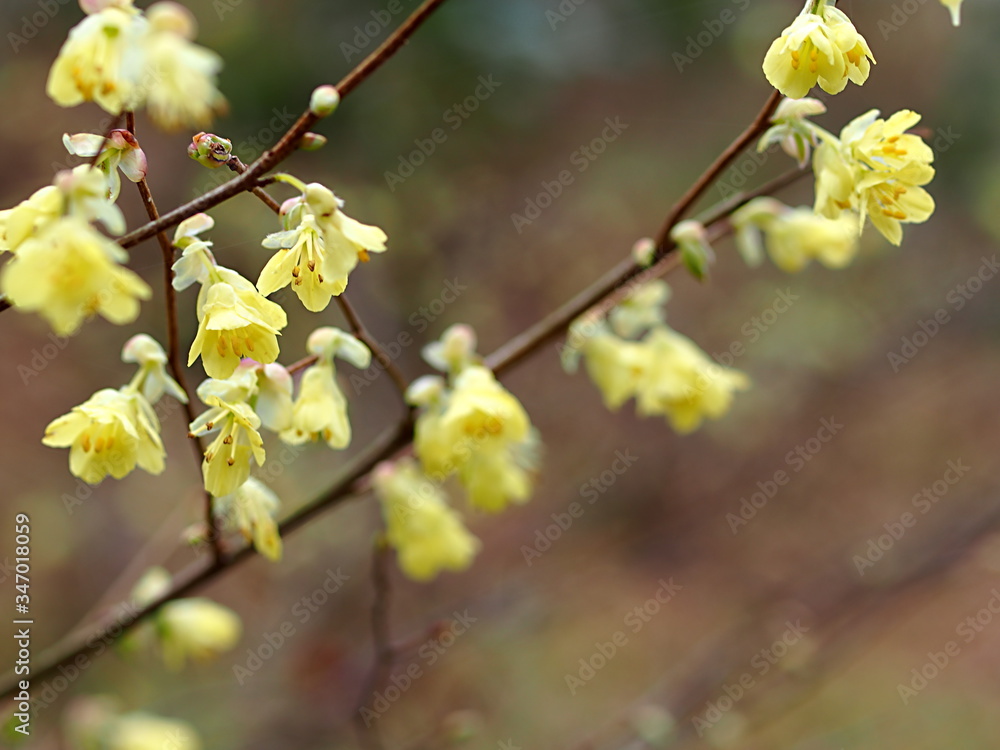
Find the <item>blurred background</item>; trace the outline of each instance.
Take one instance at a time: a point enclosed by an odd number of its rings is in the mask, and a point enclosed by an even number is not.
[[[1000,6],[969,0],[957,30],[938,0],[842,1],[879,61],[865,87],[850,86],[817,121],[833,132],[869,108],[917,110],[936,154],[935,215],[894,249],[869,229],[857,262],[843,271],[748,269],[727,241],[706,285],[674,273],[668,322],[718,358],[728,351],[755,382],[726,418],[684,438],[626,407],[609,414],[588,378],[561,372],[557,343],[544,348],[504,377],[544,437],[544,460],[532,502],[495,517],[468,516],[484,547],[471,571],[417,586],[393,570],[392,633],[405,648],[395,673],[417,666],[420,675],[381,712],[377,727],[387,748],[564,748],[721,747],[832,750],[994,748],[1000,727],[1000,512],[996,495],[999,461],[1000,280],[994,267],[1000,223],[997,38]],[[452,0],[319,129],[331,141],[321,152],[296,154],[285,167],[307,181],[322,181],[347,200],[346,213],[387,230],[391,249],[354,273],[348,292],[373,334],[386,344],[409,332],[397,363],[410,379],[428,371],[418,349],[456,321],[474,325],[485,354],[562,303],[658,228],[670,204],[755,114],[770,92],[759,66],[769,43],[801,8],[801,0]],[[153,657],[107,653],[36,719],[29,748],[65,748],[64,712],[78,696],[98,694],[193,725],[207,748],[356,748],[351,718],[371,662],[371,540],[379,527],[377,506],[368,496],[334,509],[288,537],[280,565],[255,557],[201,591],[239,613],[245,629],[237,648],[217,661],[171,674]],[[89,490],[68,473],[67,453],[40,445],[44,425],[103,387],[118,387],[133,374],[118,358],[123,341],[140,330],[165,341],[160,253],[152,240],[132,249],[130,264],[155,290],[134,326],[116,327],[98,318],[69,340],[56,342],[42,319],[10,310],[0,318],[1,554],[12,559],[15,513],[32,517],[32,598],[35,653],[124,597],[145,568],[162,562],[175,571],[195,557],[178,539],[201,512],[200,480],[187,447],[181,409],[162,419],[169,470],[155,479],[140,471]],[[319,83],[335,83],[414,9],[417,2],[219,0],[189,5],[200,22],[198,41],[225,57],[220,85],[231,109],[214,127],[247,163],[276,141]],[[64,132],[101,131],[105,113],[92,105],[62,110],[43,95],[47,70],[80,12],[76,4],[7,0],[0,10],[7,43],[0,45],[1,206],[15,205],[69,163],[59,139]],[[389,377],[352,386],[346,364],[341,369],[356,437],[347,452],[314,446],[282,464],[276,441],[263,471],[289,513],[328,487],[348,460],[403,413]],[[163,211],[190,199],[223,179],[184,156],[190,133],[163,134],[140,113],[136,130],[150,161],[149,183]],[[270,253],[259,242],[278,223],[253,197],[245,194],[211,211],[219,260],[254,280]],[[703,205],[788,170],[792,161],[780,153],[739,160]],[[344,325],[334,305],[314,316],[292,299],[281,361],[294,362],[317,325]],[[289,621],[295,632],[242,683],[233,672]],[[514,220],[563,169],[573,182],[528,224]],[[300,603],[339,569],[347,584],[304,620]],[[436,642],[434,625],[457,615],[475,619],[459,637]],[[180,296],[183,350],[196,329],[191,290]],[[144,220],[136,192],[126,181],[120,202],[133,228]],[[609,118],[623,127],[592,161],[578,150],[603,136]],[[780,195],[792,205],[813,201],[808,179]],[[1,619],[3,670],[13,663],[12,625]],[[426,159],[411,155],[439,127],[446,136]],[[551,526],[576,501],[585,511],[565,531]],[[942,308],[949,319],[931,336],[919,334]]]

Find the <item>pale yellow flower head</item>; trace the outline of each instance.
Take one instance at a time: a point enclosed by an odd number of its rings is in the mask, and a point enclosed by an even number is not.
[[[69,153],[87,159],[94,159],[93,166],[103,173],[107,182],[107,196],[112,203],[119,197],[121,185],[119,170],[132,182],[139,183],[146,175],[148,167],[146,157],[134,135],[125,129],[114,129],[106,139],[103,134],[81,133],[73,135],[63,134],[63,143]]]
[[[645,343],[651,350],[652,364],[637,388],[637,410],[642,415],[664,415],[676,432],[684,434],[696,430],[705,418],[717,419],[729,411],[735,391],[747,390],[750,383],[746,375],[740,371],[723,367],[715,363],[691,340],[664,326],[652,331]]]
[[[874,57],[866,41],[857,31],[848,17],[832,4],[834,0],[815,0],[807,4],[805,8],[771,45],[764,59],[763,69],[768,81],[785,96],[794,99],[802,99],[817,83],[826,93],[839,94],[850,80],[860,86],[867,80]]]
[[[131,323],[138,316],[140,300],[151,298],[151,290],[137,275],[118,264],[127,259],[127,254],[115,243],[93,228],[88,222],[74,216],[66,216],[47,223],[29,240],[19,245],[14,258],[0,271],[0,288],[17,309],[37,312],[47,319],[58,335],[67,336],[75,332],[84,320],[97,314],[116,324]]]
[[[806,267],[814,259],[831,268],[843,268],[855,258],[859,245],[859,235],[856,217],[847,211],[835,219],[829,219],[806,207],[792,209],[771,198],[759,198],[749,203],[733,214],[732,221],[736,230],[736,240],[744,257],[752,261],[760,245],[759,233],[763,232],[767,251],[775,265],[787,272],[797,272]]]
[[[480,547],[479,541],[465,528],[458,513],[449,506],[441,489],[422,474],[412,459],[403,459],[395,464],[385,463],[378,465],[373,474],[373,485],[380,501],[387,528],[387,541],[397,551],[400,569],[409,577],[418,581],[430,581],[444,570],[461,571],[469,567]]]
[[[215,53],[193,43],[196,27],[194,18],[188,10],[177,3],[166,1],[153,4],[146,11],[148,22],[145,33],[137,40],[145,59],[144,79],[140,81],[150,115],[164,129],[175,130],[185,127],[206,127],[215,116],[226,111],[226,100],[216,87],[216,78],[222,67],[222,59]]]
[[[141,66],[141,53],[137,43],[147,25],[140,13],[129,4],[123,6],[109,5],[93,12],[71,29],[50,71],[47,83],[47,93],[59,106],[70,107],[92,100],[111,114],[118,114],[126,109],[135,107],[141,97],[137,94],[135,76],[137,66]]]
[[[360,261],[368,261],[368,252],[384,252],[387,237],[381,229],[359,223],[339,211],[342,203],[331,191],[319,184],[301,185],[303,196],[286,202],[281,208],[285,230],[267,236],[262,243],[265,248],[277,250],[262,270],[257,283],[258,291],[266,296],[290,284],[305,308],[316,313],[325,309],[333,296],[339,296],[346,288],[349,276]],[[300,186],[299,182],[289,177],[287,181]]]
[[[323,327],[311,333],[306,348],[320,360],[304,372],[293,407],[291,425],[281,433],[281,439],[290,444],[300,444],[321,439],[334,449],[343,449],[349,445],[351,438],[351,427],[347,412],[347,400],[336,381],[335,357],[345,358],[356,367],[365,368],[371,363],[371,352],[363,343],[349,334],[333,327]]]
[[[168,602],[155,615],[156,632],[165,664],[172,669],[179,669],[187,661],[208,661],[233,648],[241,637],[242,629],[240,618],[229,609],[204,598],[187,598]]]
[[[102,696],[94,697],[76,698],[67,710],[66,721],[67,747],[71,750],[201,750],[202,746],[195,730],[185,722],[165,718],[143,711],[122,713],[116,700]]]
[[[127,363],[138,363],[139,370],[130,385],[141,393],[150,404],[155,404],[166,392],[182,403],[187,403],[187,396],[177,382],[166,371],[167,355],[157,341],[146,334],[138,334],[128,340],[122,349],[122,360]]]
[[[70,447],[70,473],[91,484],[97,484],[109,475],[120,480],[137,466],[152,474],[163,472],[165,452],[159,435],[160,425],[155,413],[147,401],[136,391],[126,388],[121,390],[105,389],[97,392],[88,400],[50,423],[46,428],[42,443],[51,447]]]
[[[640,382],[644,380],[653,363],[651,349],[642,342],[627,340],[613,334],[605,328],[586,339],[582,349],[587,373],[601,393],[606,407],[611,410],[615,410],[635,395]]]
[[[200,399],[210,408],[189,425],[191,437],[218,431],[218,435],[206,450],[202,467],[204,483],[207,491],[217,497],[231,494],[249,478],[252,459],[262,466],[265,459],[262,437],[258,431],[261,423],[258,416],[248,404],[242,401],[249,387],[228,381],[208,380],[200,385],[197,392]],[[256,378],[251,371],[247,379]]]
[[[0,252],[7,251],[14,252],[26,240],[36,235],[41,228],[59,218],[65,211],[65,196],[57,187],[51,185],[42,188],[13,208],[0,211]]]
[[[282,544],[275,518],[280,506],[279,498],[267,485],[253,477],[251,477],[232,494],[217,498],[213,506],[214,513],[229,527],[237,529],[248,541],[252,541],[255,549],[264,556],[273,561],[281,560]]]
[[[838,138],[827,136],[816,152],[812,167],[816,177],[816,211],[829,218],[838,218],[843,211],[857,212],[859,231],[867,218],[892,244],[899,245],[902,239],[902,223],[921,223],[929,218],[935,207],[933,199],[922,186],[930,182],[936,172],[932,166],[933,152],[919,137],[904,132],[918,123],[921,116],[909,110],[900,111],[887,120],[879,119],[877,110],[872,110],[849,123]]]

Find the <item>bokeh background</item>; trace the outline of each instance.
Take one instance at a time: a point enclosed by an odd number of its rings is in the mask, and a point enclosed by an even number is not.
[[[848,0],[841,4],[873,47],[878,64],[864,88],[850,86],[818,121],[832,131],[867,109],[915,109],[937,154],[936,214],[926,225],[910,227],[898,250],[867,231],[859,259],[842,272],[814,266],[797,275],[746,267],[727,241],[706,285],[674,273],[668,322],[716,355],[743,344],[735,363],[755,381],[726,418],[684,438],[626,408],[609,414],[586,376],[562,373],[556,343],[541,350],[505,377],[544,437],[544,461],[532,502],[495,517],[469,517],[484,547],[472,570],[417,586],[393,571],[392,632],[410,645],[396,671],[418,664],[422,674],[377,721],[386,748],[560,748],[723,747],[825,750],[994,748],[1000,727],[1000,605],[997,376],[1000,365],[1000,280],[991,269],[1000,228],[998,32],[1000,8],[985,0],[968,0],[959,30],[936,0]],[[294,155],[288,171],[335,188],[352,216],[385,227],[392,248],[352,275],[349,292],[374,335],[385,343],[408,331],[421,346],[458,321],[475,326],[485,353],[555,308],[658,228],[670,203],[752,117],[770,92],[759,67],[766,46],[801,7],[799,0],[452,0],[320,128],[331,142],[319,153]],[[379,516],[370,496],[336,508],[287,538],[281,564],[253,559],[202,590],[241,614],[245,633],[236,649],[215,662],[171,674],[152,656],[107,653],[37,718],[29,747],[65,748],[62,719],[75,697],[99,694],[194,725],[208,748],[356,748],[351,716],[370,663],[370,551]],[[64,502],[82,487],[67,471],[67,453],[40,445],[44,425],[100,388],[124,383],[133,370],[119,361],[120,346],[135,331],[165,339],[159,250],[149,241],[131,251],[131,264],[156,290],[133,326],[93,321],[54,350],[42,319],[8,310],[0,320],[0,550],[13,558],[13,517],[21,511],[33,519],[32,592],[35,653],[116,602],[150,564],[179,569],[197,554],[178,542],[182,530],[199,518],[200,492],[180,409],[163,420],[169,471],[104,482],[78,504]],[[225,56],[221,85],[232,107],[215,127],[248,163],[301,111],[314,85],[336,81],[389,33],[381,27],[365,45],[364,27],[388,2],[222,0],[193,4],[203,43]],[[92,105],[63,111],[43,96],[47,70],[80,9],[64,2],[25,45],[10,42],[44,3],[6,0],[0,13],[6,43],[0,44],[0,205],[14,205],[67,164],[61,133],[98,130],[105,114]],[[349,459],[402,413],[387,376],[355,389],[342,367],[355,433],[352,449],[338,454],[320,445],[266,471],[289,513],[327,487]],[[137,133],[150,161],[149,181],[162,210],[184,202],[220,179],[183,155],[190,133],[162,134],[140,114]],[[245,194],[216,209],[215,249],[221,261],[254,279],[269,254],[259,240],[277,226],[269,211]],[[281,360],[295,361],[313,327],[342,324],[335,306],[311,316],[292,299]],[[759,161],[746,157],[723,179],[728,187],[754,186],[792,166],[779,153]],[[575,179],[537,219],[518,230],[510,218],[565,168]],[[232,671],[288,620],[296,633],[242,685]],[[529,565],[523,550],[575,501],[586,511]],[[304,623],[295,605],[322,585],[331,570],[348,574],[348,583]],[[433,625],[466,611],[476,622],[430,663]],[[903,365],[888,358],[943,307],[950,319]],[[573,154],[600,135],[609,117],[628,126],[582,173]],[[904,702],[900,690],[951,640],[960,647],[933,679]],[[438,127],[448,136],[402,183],[386,178]],[[909,510],[917,521],[869,567],[856,563]],[[732,516],[782,469],[789,479],[742,525]],[[475,94],[481,75],[499,83],[455,129],[455,105]],[[619,630],[628,641],[592,675],[580,667]],[[681,589],[646,619],[627,618],[671,581]],[[180,295],[184,348],[195,333],[192,291]],[[429,371],[413,344],[397,360],[409,378]],[[126,182],[120,199],[132,227],[143,221],[136,193]],[[802,182],[780,196],[791,204],[812,202],[811,186]],[[13,662],[9,618],[0,618],[4,670]],[[964,299],[959,288],[980,271],[989,278]],[[842,425],[830,441],[817,441],[824,419]],[[954,485],[943,482],[951,460],[967,467]],[[388,26],[395,27],[417,2],[401,0]],[[448,283],[465,289],[453,303],[440,304]],[[779,291],[795,299],[785,312],[773,312]],[[633,457],[625,471],[613,472],[617,454]],[[13,579],[1,586],[13,610]],[[729,191],[713,187],[704,205]]]

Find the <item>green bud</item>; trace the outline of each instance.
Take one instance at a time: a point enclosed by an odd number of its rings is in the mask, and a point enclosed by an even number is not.
[[[307,132],[302,137],[298,144],[298,148],[305,151],[316,151],[326,145],[327,139],[325,136],[311,132]]]
[[[323,85],[315,89],[311,95],[310,104],[310,111],[315,115],[319,117],[326,117],[333,113],[339,104],[340,98],[339,93],[335,87],[331,85]]]
[[[231,141],[209,133],[201,132],[193,137],[192,142],[188,147],[188,154],[192,159],[209,168],[215,168],[227,164],[232,152],[232,145]]]

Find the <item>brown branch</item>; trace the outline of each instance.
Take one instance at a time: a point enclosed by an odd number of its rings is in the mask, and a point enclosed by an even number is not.
[[[372,580],[375,594],[371,614],[371,624],[373,648],[373,661],[367,678],[364,683],[359,695],[353,718],[361,745],[369,750],[381,750],[383,745],[376,727],[367,721],[362,712],[368,701],[388,679],[396,657],[396,652],[391,642],[389,619],[389,610],[391,597],[390,568],[391,557],[390,550],[384,539],[379,538],[375,542],[372,559]]]
[[[135,624],[168,602],[184,596],[223,572],[256,555],[252,546],[246,546],[212,561],[197,560],[176,575],[174,585],[160,597],[139,611],[129,622],[122,624],[119,619],[101,624],[80,636],[64,639],[39,656],[32,678],[38,680],[51,675],[63,664],[118,638]],[[513,339],[486,358],[486,363],[498,373],[510,368],[545,342],[564,331],[573,320],[620,286],[644,272],[630,259],[626,259],[550,316]],[[306,524],[317,515],[344,502],[355,493],[366,489],[364,479],[379,462],[391,458],[411,443],[413,435],[413,423],[408,419],[384,432],[364,450],[327,491],[300,509],[278,526],[283,537]],[[760,192],[754,191],[725,202],[720,209],[707,215],[714,218],[709,228],[711,237],[716,240],[732,231],[724,217]],[[15,676],[9,672],[0,683],[0,697],[10,697],[16,688]],[[669,243],[662,251],[659,261],[670,262],[663,257],[674,248]],[[292,366],[298,369],[307,365],[308,358]],[[786,184],[790,176],[782,176],[780,184]]]
[[[187,396],[187,401],[183,405],[189,426],[196,418],[193,407],[192,394],[187,384],[184,369],[180,359],[178,319],[176,293],[173,284],[174,247],[164,231],[158,231],[156,235],[163,259],[168,363],[173,377]],[[204,490],[204,511],[207,539],[216,562],[220,562],[222,555],[221,539],[214,517],[212,495]],[[154,222],[160,217],[145,176],[137,185],[145,209],[150,220]],[[191,442],[195,457],[200,485],[205,448],[200,437],[196,437]],[[135,136],[135,120],[133,111],[127,111],[126,116],[126,128]]]
[[[300,140],[321,118],[307,109],[272,148],[266,151],[237,177],[122,237],[118,242],[122,247],[129,248],[165,230],[198,213],[206,211],[244,191],[253,190],[262,176],[280,163],[296,149]],[[445,0],[426,0],[390,37],[336,85],[341,98],[345,97],[393,56],[413,34]]]

